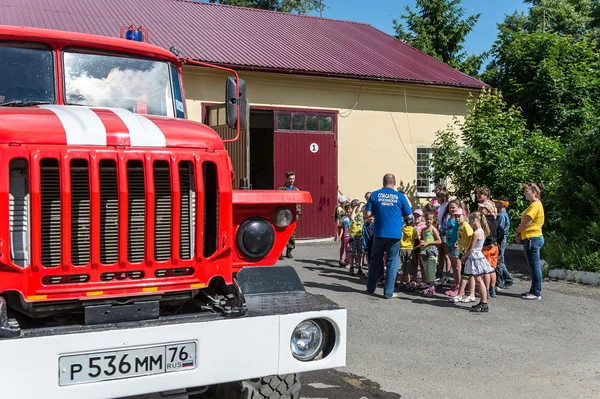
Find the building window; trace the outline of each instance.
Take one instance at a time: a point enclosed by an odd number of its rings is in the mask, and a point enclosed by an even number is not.
[[[305,132],[314,133],[332,133],[334,130],[334,115],[331,114],[321,113],[293,112],[285,111],[277,111],[276,116],[277,130],[282,131]]]
[[[431,147],[417,147],[417,162],[416,190],[417,196],[428,197],[435,196],[434,191],[436,184],[442,183],[444,182],[436,182],[433,177],[433,166],[432,168],[433,151]]]

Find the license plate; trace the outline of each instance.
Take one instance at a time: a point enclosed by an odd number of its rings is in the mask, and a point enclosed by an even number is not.
[[[154,346],[92,352],[60,356],[59,361],[59,385],[63,386],[143,376],[196,369],[196,342],[182,342]]]

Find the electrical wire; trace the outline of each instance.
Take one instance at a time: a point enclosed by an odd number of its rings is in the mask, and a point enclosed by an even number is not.
[[[408,150],[405,145],[401,135],[398,129],[393,115],[392,112],[389,112],[390,116],[392,120],[397,134],[399,138],[404,149],[409,157],[413,162],[416,166],[417,163]]]
[[[408,110],[407,100],[406,91],[404,87],[403,89],[404,93],[405,111],[408,129],[409,135],[411,142],[411,146],[416,153],[414,143],[412,136]]]

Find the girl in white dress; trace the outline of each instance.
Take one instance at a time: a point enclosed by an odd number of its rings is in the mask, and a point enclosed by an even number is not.
[[[480,303],[474,306],[472,311],[477,312],[488,312],[489,310],[487,303],[487,292],[483,277],[485,274],[494,273],[495,271],[491,266],[485,257],[482,252],[483,245],[486,237],[491,233],[485,217],[479,212],[475,212],[469,215],[470,224],[474,231],[469,244],[466,249],[465,254],[461,260],[465,265],[465,274],[473,276],[479,289],[480,299]]]

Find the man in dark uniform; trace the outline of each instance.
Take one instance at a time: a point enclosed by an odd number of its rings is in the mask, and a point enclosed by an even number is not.
[[[286,173],[286,178],[287,180],[285,184],[279,187],[279,190],[300,190],[294,185],[295,181],[295,173],[292,171]],[[295,229],[287,244],[286,257],[293,260],[292,251],[295,248],[295,243],[296,231]],[[296,222],[301,214],[301,208],[300,204],[296,204]],[[279,259],[282,260],[285,258],[282,252]]]

